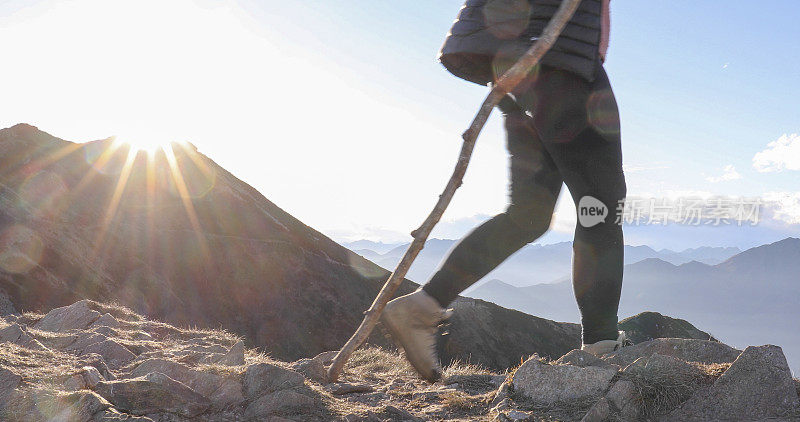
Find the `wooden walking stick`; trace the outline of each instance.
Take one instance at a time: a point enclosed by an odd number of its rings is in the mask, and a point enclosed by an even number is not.
[[[420,251],[433,228],[440,219],[462,181],[472,154],[478,136],[494,108],[502,98],[518,85],[552,46],[579,6],[581,0],[563,0],[556,13],[545,28],[541,36],[515,64],[500,77],[485,99],[470,126],[462,135],[464,141],[453,173],[434,208],[422,225],[411,233],[414,239],[394,271],[390,276],[369,309],[365,313],[364,319],[358,328],[334,358],[328,372],[329,382],[335,382],[349,357],[367,338],[377,323],[385,306],[401,283],[411,265]]]

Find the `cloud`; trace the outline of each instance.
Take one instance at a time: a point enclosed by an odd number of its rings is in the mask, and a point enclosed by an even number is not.
[[[707,182],[715,183],[723,181],[727,181],[741,179],[742,177],[736,170],[734,166],[729,164],[723,168],[723,172],[721,176],[710,176],[706,177]]]
[[[796,134],[785,134],[777,140],[769,143],[765,149],[755,154],[753,158],[753,167],[760,172],[775,172],[785,170],[800,170],[800,135]]]
[[[800,224],[800,192],[768,192],[763,195],[765,208],[771,212],[771,219],[781,221],[791,224]]]

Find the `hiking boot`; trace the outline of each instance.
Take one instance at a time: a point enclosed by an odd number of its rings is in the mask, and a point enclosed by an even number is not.
[[[632,341],[628,340],[624,331],[618,331],[619,334],[617,340],[602,340],[595,343],[587,344],[582,345],[581,349],[590,353],[598,357],[619,350],[620,348],[632,345]]]
[[[437,381],[441,376],[441,366],[437,355],[436,342],[438,326],[452,314],[452,309],[446,310],[440,307],[439,303],[421,288],[412,293],[395,299],[387,304],[382,315],[381,320],[393,338],[404,351],[407,359],[423,379],[432,383]]]

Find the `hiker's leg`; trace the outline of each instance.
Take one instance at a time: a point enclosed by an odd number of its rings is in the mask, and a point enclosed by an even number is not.
[[[562,182],[554,163],[538,139],[530,118],[507,96],[501,105],[507,134],[507,144],[511,159],[510,203],[505,211],[480,225],[458,242],[423,289],[444,307],[448,306],[461,292],[482,278],[517,250],[538,238],[548,230],[556,201],[561,188]]]
[[[533,90],[539,100],[534,108],[535,125],[546,148],[555,162],[577,207],[583,197],[592,196],[606,206],[606,216],[604,222],[586,228],[578,222],[573,245],[573,287],[581,314],[584,344],[610,339],[617,339],[617,316],[623,276],[623,240],[622,227],[615,221],[617,207],[626,194],[626,186],[623,172],[618,108],[606,74],[600,66],[595,82],[591,83],[563,71],[551,72],[538,82]]]

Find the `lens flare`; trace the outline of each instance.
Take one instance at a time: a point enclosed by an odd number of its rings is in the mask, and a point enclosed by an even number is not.
[[[38,265],[42,257],[44,246],[42,239],[38,236],[36,232],[25,226],[19,225],[13,225],[0,232],[0,269],[9,273],[16,274],[26,273],[34,267]]]

